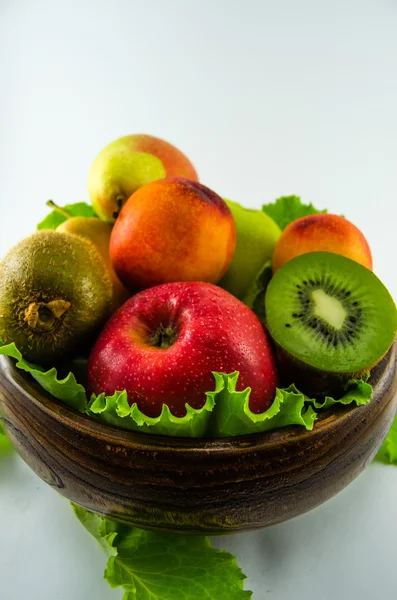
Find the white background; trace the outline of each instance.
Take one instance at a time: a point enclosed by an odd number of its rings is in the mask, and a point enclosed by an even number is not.
[[[397,212],[397,0],[270,1],[250,0],[114,0],[110,1],[0,0],[0,254],[30,232],[46,212],[45,201],[50,198],[61,204],[87,199],[86,182],[90,163],[102,146],[126,133],[150,133],[171,141],[183,150],[197,166],[202,182],[221,194],[254,208],[281,195],[295,193],[318,207],[345,214],[363,231],[372,247],[376,272],[397,298],[395,270],[395,236]],[[363,475],[337,497],[307,515],[263,531],[218,539],[216,545],[236,553],[256,600],[391,600],[397,597],[396,541],[397,537],[397,469],[373,464]],[[76,521],[66,502],[36,478],[16,457],[0,462],[0,597],[5,600],[105,600],[122,596],[101,580],[106,557]]]

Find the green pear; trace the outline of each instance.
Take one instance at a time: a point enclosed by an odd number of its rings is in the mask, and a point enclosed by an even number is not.
[[[281,234],[281,230],[271,217],[260,210],[248,209],[235,202],[226,200],[234,218],[237,232],[237,239],[235,252],[230,267],[218,285],[231,293],[239,299],[243,299],[255,278],[267,261],[271,259],[277,242]]]
[[[115,140],[102,149],[93,162],[89,173],[88,190],[93,207],[97,215],[103,220],[109,222],[114,222],[123,205],[136,190],[147,183],[167,177],[181,177],[198,182],[197,174],[193,166],[186,156],[173,145],[159,138],[143,134],[134,134],[125,136]]]
[[[118,278],[115,272],[109,256],[109,247],[112,225],[96,218],[88,217],[76,216],[69,218],[57,227],[57,231],[77,235],[86,239],[93,243],[107,267],[112,285],[112,313],[121,306],[131,295],[122,284]],[[53,202],[51,205],[57,209]]]

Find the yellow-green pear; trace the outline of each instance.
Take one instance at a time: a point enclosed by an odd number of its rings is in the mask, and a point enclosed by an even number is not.
[[[122,284],[118,278],[115,272],[109,256],[109,245],[112,225],[93,217],[81,217],[77,216],[69,218],[57,227],[57,231],[73,234],[85,238],[94,244],[105,264],[109,273],[113,291],[112,304],[112,313],[121,306],[131,295]]]
[[[150,182],[167,177],[180,177],[198,182],[197,174],[193,166],[186,156],[174,146],[164,140],[149,135],[136,134],[125,136],[115,140],[102,149],[93,162],[89,172],[88,189],[89,195],[96,214],[103,220],[113,223],[123,205],[138,188]]]
[[[281,230],[271,217],[260,210],[248,209],[235,202],[226,200],[234,218],[237,232],[237,239],[235,252],[230,267],[218,285],[222,287],[240,299],[243,299],[250,286],[260,270],[267,261],[271,259],[277,242],[281,234]]]

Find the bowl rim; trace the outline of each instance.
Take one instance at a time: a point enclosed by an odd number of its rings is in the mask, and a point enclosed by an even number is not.
[[[369,404],[361,406],[352,405],[342,406],[335,406],[323,412],[316,421],[312,430],[307,430],[298,425],[292,425],[272,430],[236,436],[218,437],[189,437],[160,435],[124,429],[110,424],[102,423],[76,410],[54,397],[40,386],[29,373],[17,368],[13,360],[9,357],[0,354],[0,376],[6,379],[19,393],[28,398],[36,407],[61,424],[66,425],[76,432],[90,435],[105,442],[116,446],[121,444],[125,447],[142,449],[155,452],[162,448],[172,451],[197,454],[242,452],[241,450],[251,450],[268,448],[303,441],[337,425],[342,426],[350,418],[352,413],[360,414],[371,407],[372,399]],[[397,387],[397,342],[395,342],[388,352],[377,365],[377,374],[373,387],[382,382],[384,373],[392,368],[396,387]]]

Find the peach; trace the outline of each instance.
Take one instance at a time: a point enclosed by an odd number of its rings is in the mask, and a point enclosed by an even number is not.
[[[232,259],[236,243],[236,229],[232,213],[224,200],[208,188],[196,182],[180,178],[168,178],[149,183],[138,190],[128,199],[114,225],[110,241],[110,256],[117,275],[126,287],[133,291],[142,290],[157,284],[180,281],[198,281],[217,283],[227,270]]]
[[[89,175],[88,188],[90,198],[96,214],[104,221],[113,222],[126,200],[141,186],[152,181],[168,177],[176,176],[198,181],[198,176],[193,166],[184,154],[175,147],[162,139],[142,134],[135,134],[122,137],[114,141],[101,150],[92,164]]]
[[[361,264],[369,269],[372,269],[372,258],[369,246],[364,236],[354,224],[339,215],[321,213],[303,217],[290,223],[282,233],[274,252],[272,262],[273,272],[275,272],[287,262],[293,258],[302,254],[319,251],[327,251],[345,256]]]

